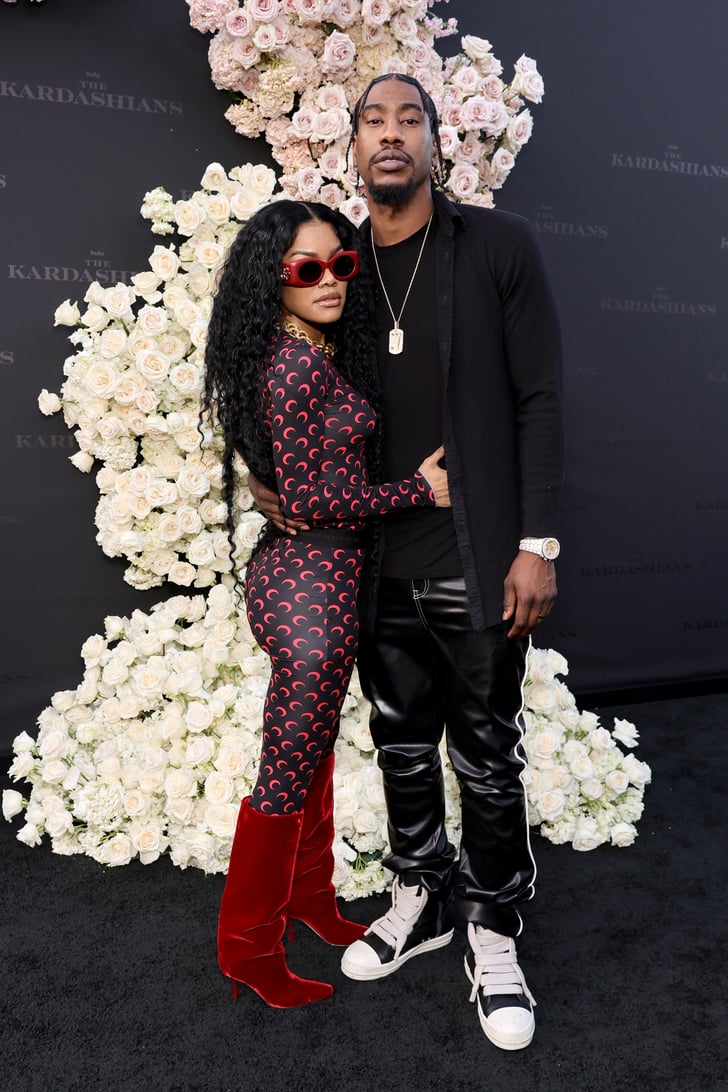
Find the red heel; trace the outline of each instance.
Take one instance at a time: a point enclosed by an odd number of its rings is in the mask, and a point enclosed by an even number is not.
[[[339,912],[332,880],[334,861],[332,846],[334,835],[334,811],[333,776],[335,759],[332,755],[319,762],[304,803],[301,835],[296,860],[291,895],[288,908],[288,916],[304,922],[330,945],[347,946],[364,936],[367,926],[347,920]]]
[[[286,924],[286,908],[290,898],[293,873],[303,817],[301,812],[288,815],[264,815],[251,808],[249,796],[241,804],[226,883],[221,903],[218,928],[218,962],[223,974],[233,980],[233,997],[237,996],[238,982],[251,987],[269,1006],[281,1008],[297,1007],[331,996],[334,987],[327,983],[300,978],[287,968],[282,942]]]

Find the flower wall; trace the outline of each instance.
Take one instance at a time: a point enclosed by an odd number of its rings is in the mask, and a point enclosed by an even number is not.
[[[283,173],[249,164],[228,171],[213,162],[189,200],[177,200],[161,187],[148,192],[141,210],[156,237],[175,237],[153,247],[148,267],[126,284],[90,286],[82,302],[65,301],[56,311],[55,324],[68,326],[74,351],[66,360],[60,395],[43,390],[38,403],[45,414],[61,412],[80,446],[71,460],[82,472],[95,472],[100,497],[96,511],[97,541],[106,555],[126,559],[125,579],[138,589],[170,584],[206,593],[177,595],[147,612],[105,619],[105,630],[83,645],[84,675],[79,687],[58,693],[40,716],[38,740],[23,732],[15,741],[11,777],[29,782],[30,794],[6,790],[2,806],[6,819],[25,812],[18,839],[32,846],[47,834],[56,853],[84,852],[104,864],[149,863],[167,852],[176,865],[216,872],[226,869],[239,801],[252,787],[259,755],[261,715],[268,675],[267,657],[255,646],[235,589],[220,490],[219,438],[198,428],[205,339],[216,276],[238,227],[267,202],[287,195],[322,199],[359,222],[367,212],[346,162],[350,103],[376,71],[411,71],[433,92],[441,113],[446,193],[488,206],[532,128],[523,98],[538,101],[544,88],[534,62],[522,57],[508,86],[486,40],[464,37],[462,54],[444,63],[432,47],[436,36],[457,29],[429,16],[425,1],[351,0],[254,0],[241,6],[228,0],[189,0],[194,27],[214,33],[210,54],[214,80],[240,97],[227,113],[236,126],[256,124],[270,142]],[[627,846],[634,838],[650,768],[623,750],[637,743],[635,727],[619,720],[609,732],[592,713],[581,713],[559,676],[567,672],[567,662],[555,651],[531,650],[525,692],[528,816],[547,838],[586,850],[604,842]],[[343,708],[335,778],[336,884],[344,898],[379,891],[385,886],[386,810],[367,725],[368,710],[355,677]],[[246,486],[246,468],[240,463],[236,508],[236,557],[244,567],[263,521]],[[450,835],[459,839],[458,786],[444,753]],[[291,82],[299,64],[307,76],[304,86]]]

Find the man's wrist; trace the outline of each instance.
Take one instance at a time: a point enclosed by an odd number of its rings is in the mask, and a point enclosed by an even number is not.
[[[526,536],[519,541],[519,550],[536,554],[546,561],[554,562],[560,553],[560,543],[556,538],[551,536],[540,538]]]

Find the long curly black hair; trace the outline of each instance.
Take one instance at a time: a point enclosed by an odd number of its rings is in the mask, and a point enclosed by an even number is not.
[[[236,450],[259,481],[271,488],[276,488],[271,437],[262,417],[264,372],[281,325],[281,263],[302,224],[319,221],[331,225],[344,249],[359,251],[360,274],[349,281],[345,308],[339,322],[326,327],[326,337],[335,347],[335,367],[378,411],[380,399],[375,359],[375,325],[367,256],[354,226],[341,214],[320,203],[280,200],[265,206],[243,225],[231,246],[219,281],[209,324],[205,358],[206,371],[201,416],[216,416],[224,437],[222,486],[227,510],[227,528],[234,554],[233,531],[234,466]],[[372,480],[380,480],[381,446],[376,436],[369,440],[367,455]]]

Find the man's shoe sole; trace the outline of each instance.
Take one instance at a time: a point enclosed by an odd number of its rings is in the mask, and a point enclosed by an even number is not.
[[[392,974],[410,959],[417,955],[441,948],[449,944],[455,932],[452,928],[449,932],[422,942],[397,958],[373,968],[346,967],[346,953],[341,962],[341,969],[344,974],[351,979],[359,981],[377,980]]]
[[[535,1030],[535,1021],[532,1014],[531,1028],[520,1038],[504,1039],[493,1028],[488,1025],[487,1018],[483,1012],[479,995],[477,1001],[478,1016],[483,1032],[492,1043],[503,1050],[518,1050],[527,1047],[532,1041]],[[466,957],[465,964],[465,970],[467,976],[472,985],[473,979]]]

